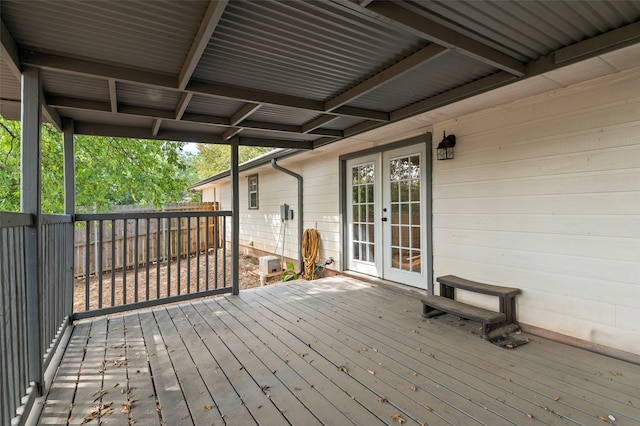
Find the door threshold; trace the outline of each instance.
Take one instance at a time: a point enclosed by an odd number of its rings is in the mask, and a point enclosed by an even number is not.
[[[428,296],[427,290],[420,289],[404,284],[387,280],[358,272],[352,271],[342,271],[342,275],[360,280],[367,283],[386,288],[386,289],[411,297],[418,299]]]

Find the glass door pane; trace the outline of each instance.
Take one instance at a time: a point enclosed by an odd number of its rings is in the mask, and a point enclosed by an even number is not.
[[[420,241],[421,211],[420,198],[420,175],[421,171],[420,156],[412,155],[391,159],[389,163],[389,178],[388,183],[390,190],[390,200],[391,214],[389,219],[391,230],[391,268],[411,272],[421,272],[422,264]]]

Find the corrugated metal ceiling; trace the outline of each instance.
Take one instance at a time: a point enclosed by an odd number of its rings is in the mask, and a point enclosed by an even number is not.
[[[402,33],[381,22],[369,22],[356,14],[341,16],[336,9],[336,5],[324,2],[289,1],[283,2],[265,0],[261,1],[240,1],[230,3],[194,74],[195,78],[254,88],[318,100],[324,100],[334,95],[337,89],[348,88],[359,80],[387,67],[425,43],[411,34]]]
[[[19,99],[20,80],[12,71],[29,65],[41,69],[45,98],[55,114],[48,116],[54,121],[71,117],[82,131],[142,137],[193,140],[200,137],[209,142],[227,143],[233,133],[254,143],[292,148],[298,140],[301,147],[319,146],[450,102],[640,42],[640,3],[632,0],[552,1],[431,0],[358,2],[347,0],[306,1],[300,0],[222,0],[36,1],[2,0],[0,7],[3,34],[0,73],[0,112],[17,119],[15,99]]]
[[[97,78],[80,75],[72,75],[64,73],[48,72],[43,74],[42,82],[44,91],[49,95],[62,96],[87,99],[92,100],[109,101],[109,87],[107,81]]]

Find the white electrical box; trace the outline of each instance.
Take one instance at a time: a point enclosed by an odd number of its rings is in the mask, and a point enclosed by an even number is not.
[[[260,256],[259,259],[259,268],[260,272],[265,274],[280,273],[282,269],[280,262],[280,258],[273,256]]]

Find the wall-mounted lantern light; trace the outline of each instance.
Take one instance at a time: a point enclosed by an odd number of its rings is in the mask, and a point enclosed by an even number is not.
[[[456,139],[455,135],[451,134],[447,136],[445,132],[443,132],[443,140],[439,144],[437,148],[437,160],[446,160],[454,158],[454,152],[453,148],[455,147],[456,143]]]

